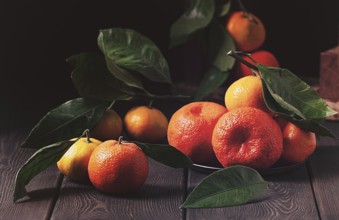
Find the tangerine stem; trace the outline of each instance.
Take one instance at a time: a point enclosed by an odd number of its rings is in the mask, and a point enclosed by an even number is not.
[[[84,132],[86,136],[86,141],[87,143],[91,143],[90,139],[89,130],[90,129],[86,129]]]
[[[226,54],[234,58],[247,66],[252,69],[256,71],[258,71],[258,68],[254,65],[250,63],[241,57],[239,54],[245,55],[250,58],[253,62],[257,63],[252,57],[245,53],[231,50]]]
[[[121,144],[123,140],[122,141],[123,136],[120,136],[118,139],[118,144]]]
[[[107,110],[110,110],[115,103],[115,101],[111,101],[113,102],[107,107]]]
[[[248,12],[246,8],[244,6],[241,0],[237,0],[239,6],[241,11],[245,12],[247,15]]]
[[[150,101],[148,105],[148,106],[151,110],[153,107],[152,107],[154,100],[153,99],[151,100]]]

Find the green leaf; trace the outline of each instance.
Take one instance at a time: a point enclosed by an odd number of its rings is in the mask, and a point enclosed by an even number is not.
[[[292,112],[288,110],[283,108],[272,96],[266,83],[264,79],[261,78],[263,92],[264,100],[265,102],[267,107],[272,111],[280,115],[283,115],[291,117],[295,117],[296,115]]]
[[[28,196],[28,194],[25,187],[36,175],[45,170],[51,165],[56,163],[60,159],[64,153],[75,141],[65,141],[63,142],[59,142],[42,148],[36,151],[28,160],[19,170],[16,176],[15,183],[15,188],[13,198],[14,202],[17,202],[18,200]]]
[[[216,14],[220,17],[226,16],[229,12],[231,7],[231,2],[233,1],[229,0],[225,0],[222,2],[223,3],[219,5],[219,3],[216,7]]]
[[[83,97],[93,98],[103,100],[127,100],[132,98],[134,94],[133,89],[122,82],[110,74],[106,66],[105,59],[97,54],[91,53],[81,53],[72,56],[66,60],[74,69],[72,72],[71,76],[73,83],[79,94]]]
[[[228,77],[230,73],[230,71],[222,71],[213,65],[204,75],[194,97],[194,101],[198,101],[201,100],[211,93],[216,89],[222,85]]]
[[[235,49],[235,45],[233,40],[226,30],[217,20],[213,19],[208,28],[208,40],[207,44],[208,56],[208,62],[212,65],[208,71],[204,75],[199,86],[194,98],[197,101],[202,99],[219,87],[226,81],[235,62],[233,58],[227,55],[227,51]]]
[[[98,43],[108,62],[112,65],[114,64],[127,69],[139,72],[145,77],[152,81],[166,83],[170,83],[171,80],[169,68],[166,60],[158,47],[150,39],[135,31],[130,29],[115,28],[101,30],[98,39]]]
[[[146,155],[155,160],[161,163],[174,168],[186,168],[191,167],[192,163],[193,164],[191,160],[184,154],[183,153],[172,146],[163,144],[156,144],[144,143],[133,141],[129,141],[138,145]]]
[[[97,100],[85,98],[78,98],[66,102],[47,113],[35,126],[31,131],[27,138],[21,147],[28,148],[40,148],[49,144],[70,139],[81,135],[85,129],[92,129],[98,122],[102,116],[105,110],[110,106],[111,102],[105,102]]]
[[[198,31],[204,28],[209,24],[213,17],[215,10],[215,0],[192,0],[190,6],[181,17],[172,24],[170,31],[170,47],[176,46],[186,42],[194,34]]]
[[[329,130],[325,127],[321,125],[318,121],[310,119],[306,120],[307,119],[295,118],[298,117],[294,113],[287,110],[283,108],[275,101],[270,93],[264,80],[262,78],[262,84],[265,103],[270,110],[282,116],[284,119],[293,123],[304,130],[312,132],[320,136],[326,136],[336,138],[334,134]]]
[[[235,60],[231,57],[227,55],[228,51],[233,50],[235,50],[235,44],[233,39],[223,26],[220,23],[220,22],[215,19],[214,18],[208,27],[208,34],[207,32],[208,38],[207,46],[208,54],[208,62],[219,68],[222,71],[228,71],[232,69],[234,64],[235,64]]]
[[[290,71],[286,69],[268,67],[258,64],[257,67],[261,76],[264,80],[267,86],[269,92],[273,98],[280,106],[286,110],[295,114],[304,119],[321,119],[333,115],[337,113],[328,106],[309,85],[300,79]]]
[[[148,92],[144,89],[144,87],[140,77],[134,73],[132,73],[116,65],[113,61],[106,57],[105,58],[106,64],[108,69],[112,75],[124,83],[128,86],[136,88],[141,90],[146,93]]]
[[[233,166],[228,168],[222,169],[211,174],[201,181],[199,185],[195,187],[193,191],[189,195],[186,200],[181,206],[183,208],[215,208],[239,205],[248,203],[264,193],[268,189],[268,184],[257,171],[251,168],[243,166]]]

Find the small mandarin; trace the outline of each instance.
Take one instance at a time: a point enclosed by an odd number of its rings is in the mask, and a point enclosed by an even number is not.
[[[281,155],[283,148],[283,144],[282,133],[278,124],[274,121],[270,115],[259,109],[251,107],[244,107],[231,110],[220,117],[213,131],[212,140],[213,149],[219,162],[225,167],[228,167],[234,165],[243,165],[258,169],[268,168],[277,162]]]
[[[262,83],[260,78],[256,76],[247,76],[237,80],[230,85],[227,90],[225,94],[225,104],[228,110],[230,110],[241,107],[252,107],[260,109],[266,112],[271,114],[271,111],[267,107],[264,100],[262,88]]]
[[[303,130],[297,126],[290,122],[287,122],[283,129],[283,150],[281,158],[283,161],[291,164],[296,163],[302,162],[308,158],[314,151],[316,147],[316,138],[315,133]]]
[[[92,136],[102,141],[110,140],[114,139],[118,139],[118,137],[122,135],[123,127],[123,125],[121,117],[114,110],[110,109],[106,110],[98,124],[96,126],[91,133]]]
[[[128,134],[133,138],[139,141],[145,142],[149,142],[153,143],[158,142],[166,138],[168,124],[168,120],[164,114],[159,110],[153,107],[145,106],[136,106],[129,110],[126,114],[124,118],[124,122],[125,128]]]
[[[88,170],[87,170],[89,159],[94,149],[102,142],[93,138],[88,139],[86,138],[81,138],[75,142],[66,152],[60,159],[57,163],[57,166],[61,173],[68,177],[70,179],[74,181],[81,182],[88,182]]]
[[[226,28],[234,40],[236,45],[237,49],[241,51],[248,52],[258,49],[265,41],[266,33],[265,28],[261,20],[254,15],[250,13],[241,11],[236,11],[231,13],[228,19],[226,24]]]
[[[89,178],[94,187],[95,187],[102,192],[113,195],[119,195],[131,193],[137,191],[145,182],[147,178],[149,170],[148,159],[141,149],[133,143],[121,142],[114,140],[108,140],[99,145],[93,152],[88,163],[88,170]]]
[[[278,61],[276,57],[270,52],[265,50],[258,50],[260,51],[256,51],[251,54],[251,58],[252,58],[258,63],[266,66],[273,67],[278,67],[280,66]],[[251,75],[253,75],[253,73],[251,69],[244,64],[243,64],[239,62],[236,65],[235,72],[237,76],[236,78],[239,78]],[[243,59],[248,62],[252,64],[255,64],[250,58],[246,56],[242,56]]]
[[[184,153],[186,155],[191,158],[192,161],[196,163],[207,164],[213,164],[217,161],[213,151],[211,142],[212,134],[215,125],[220,116],[228,110],[225,107],[219,104],[211,102],[201,101],[203,102],[193,102],[185,105],[176,111],[171,117],[168,128],[168,143]]]

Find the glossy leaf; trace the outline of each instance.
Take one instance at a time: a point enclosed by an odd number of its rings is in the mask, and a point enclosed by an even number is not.
[[[166,60],[158,47],[150,39],[135,31],[130,29],[115,28],[100,30],[100,33],[98,37],[98,43],[100,48],[105,55],[107,62],[111,65],[115,64],[126,69],[136,71],[140,73],[149,80],[157,82],[167,83],[171,83],[170,71]]]
[[[82,53],[71,56],[67,61],[74,69],[72,72],[71,76],[73,83],[79,94],[83,97],[93,98],[103,100],[127,100],[132,98],[134,94],[133,89],[122,82],[110,74],[106,66],[105,58],[93,53]]]
[[[225,82],[229,75],[230,71],[233,67],[235,60],[231,57],[227,55],[227,51],[235,49],[235,45],[233,40],[224,27],[216,20],[212,20],[208,28],[208,35],[207,39],[208,61],[211,66],[204,75],[198,88],[194,98],[197,101],[202,99],[211,93]]]
[[[283,108],[290,112],[292,112],[300,117],[304,119],[318,119],[325,118],[332,115],[337,113],[329,107],[318,95],[310,86],[288,70],[279,68],[268,67],[258,64],[257,66],[260,74],[264,80],[270,93],[275,101]]]
[[[262,85],[263,94],[266,105],[271,111],[276,113],[280,115],[284,115],[286,116],[293,117],[297,116],[293,112],[283,108],[272,96],[266,83],[264,79],[261,79]]]
[[[63,142],[59,142],[42,148],[36,151],[19,170],[16,176],[15,183],[15,188],[13,198],[14,202],[29,196],[28,195],[25,186],[37,175],[48,168],[49,166],[54,164],[61,158],[64,153],[75,141],[65,141]]]
[[[189,39],[198,31],[206,27],[211,21],[213,17],[215,10],[215,0],[192,0],[190,6],[181,17],[172,24],[170,31],[170,47],[176,46],[186,42]]]
[[[31,131],[27,138],[21,147],[28,148],[40,148],[53,143],[70,139],[81,135],[85,129],[92,129],[98,122],[102,116],[105,110],[110,106],[111,102],[105,102],[97,100],[85,98],[78,98],[66,102],[47,113],[35,126]]]
[[[130,141],[138,145],[146,155],[155,160],[161,163],[174,168],[187,168],[191,166],[192,165],[192,161],[184,154],[183,153],[172,146],[163,144],[157,144],[143,143],[134,141]]]
[[[213,65],[204,75],[194,97],[194,101],[198,101],[201,100],[211,93],[225,82],[228,77],[230,73],[230,71],[222,71]]]
[[[243,166],[233,166],[228,168],[222,169],[211,174],[201,181],[199,185],[195,187],[191,193],[188,196],[186,200],[181,206],[183,208],[215,208],[239,205],[248,203],[261,195],[268,189],[268,182],[264,181],[260,174],[255,170],[251,168]]]
[[[235,50],[235,44],[233,39],[223,26],[220,23],[220,22],[215,19],[213,19],[208,28],[208,34],[207,32],[208,38],[207,44],[208,56],[208,60],[209,64],[211,64],[217,67],[222,71],[228,71],[232,69],[235,63],[235,60],[231,57],[227,55],[228,51],[233,50]]]
[[[336,138],[334,134],[329,130],[325,127],[321,125],[318,121],[309,119],[309,120],[299,118],[299,117],[292,112],[289,111],[281,107],[273,98],[270,93],[264,80],[262,78],[262,80],[264,99],[267,106],[270,110],[282,116],[286,120],[291,122],[303,129],[307,131],[310,131],[320,136],[325,136],[332,137]]]

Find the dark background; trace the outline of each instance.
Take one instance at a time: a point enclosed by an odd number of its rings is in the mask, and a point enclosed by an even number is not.
[[[163,52],[169,63],[174,82],[187,81],[199,78],[195,73],[199,68],[199,63],[192,61],[191,54],[194,58],[194,46],[186,47],[182,46],[171,50],[167,50],[170,25],[182,14],[189,1],[177,0],[143,0],[97,1],[90,3],[77,0],[71,1],[45,1],[41,0],[23,1],[1,0],[0,13],[0,91],[2,118],[6,118],[6,114],[17,115],[21,118],[29,117],[34,118],[39,118],[51,109],[70,99],[78,96],[72,84],[70,77],[71,68],[64,62],[66,58],[73,54],[85,51],[98,51],[96,40],[99,28],[121,27],[134,29],[147,36],[155,42]],[[261,19],[266,27],[267,37],[263,48],[271,51],[276,55],[282,67],[287,68],[299,76],[314,77],[319,77],[319,67],[320,53],[334,47],[338,44],[338,17],[339,13],[338,0],[243,0],[244,5]],[[232,6],[236,9],[236,0]]]

